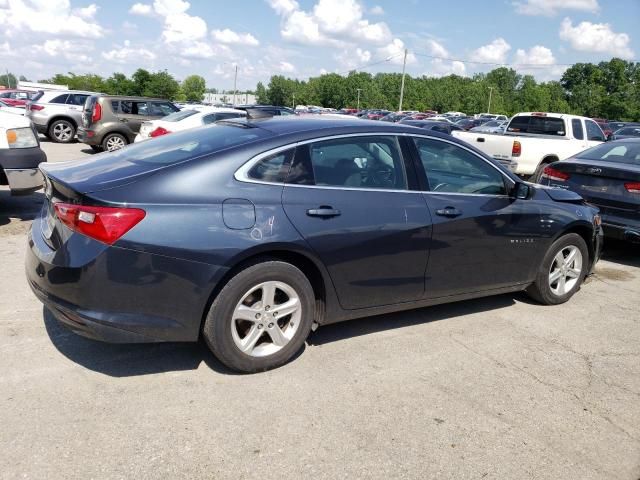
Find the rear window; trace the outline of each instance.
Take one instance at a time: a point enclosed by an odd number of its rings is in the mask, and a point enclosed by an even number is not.
[[[566,131],[564,121],[560,118],[537,116],[521,116],[513,118],[507,129],[507,132],[516,133],[522,133],[542,135],[566,136]]]
[[[109,155],[110,160],[119,157],[123,160],[136,164],[171,165],[187,160],[221,151],[233,146],[249,143],[272,135],[269,131],[257,128],[249,128],[241,126],[219,125],[215,127],[205,130],[200,129],[183,131],[157,138],[152,141],[133,144],[124,149],[113,152]]]
[[[38,92],[34,94],[31,98],[31,99],[33,102],[37,102],[44,94],[44,92],[42,91],[38,91]]]
[[[636,165],[640,165],[640,142],[623,142],[617,141],[602,144],[587,150],[578,155],[580,159],[617,162]]]
[[[165,121],[172,122],[177,122],[189,117],[197,113],[199,113],[195,110],[182,110],[177,112],[170,114],[166,116],[161,120]]]

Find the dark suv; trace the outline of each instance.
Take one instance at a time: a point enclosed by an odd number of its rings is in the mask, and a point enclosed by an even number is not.
[[[95,151],[115,151],[133,142],[143,122],[161,118],[175,112],[180,109],[168,100],[140,97],[95,95],[88,98],[84,106],[82,117],[82,127],[78,129],[78,140],[87,144]]]

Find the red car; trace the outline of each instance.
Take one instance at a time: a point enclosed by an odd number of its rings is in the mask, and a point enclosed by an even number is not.
[[[26,107],[26,102],[33,98],[33,97],[37,92],[23,90],[11,89],[0,90],[0,99],[5,103],[11,106],[16,107]]]

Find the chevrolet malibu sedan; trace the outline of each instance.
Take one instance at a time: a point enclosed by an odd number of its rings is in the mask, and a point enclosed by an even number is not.
[[[111,342],[197,341],[201,336],[221,362],[241,372],[257,372],[282,365],[301,349],[312,328],[339,321],[508,292],[525,291],[544,305],[569,301],[599,257],[602,236],[598,211],[572,192],[524,183],[478,150],[447,135],[408,126],[369,121],[279,117],[254,120],[237,119],[169,135],[85,160],[43,166],[46,201],[29,234],[26,270],[31,289],[60,322],[81,335]]]

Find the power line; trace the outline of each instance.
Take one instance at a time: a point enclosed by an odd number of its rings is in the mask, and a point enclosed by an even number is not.
[[[466,60],[432,55],[416,52],[414,50],[413,54],[417,56],[452,62],[459,62],[465,64],[471,64],[497,66],[527,68],[540,68],[563,67],[570,67],[574,65],[573,63],[565,64],[556,63],[552,64],[522,64],[516,63],[512,64],[508,63],[503,63],[485,62]]]

